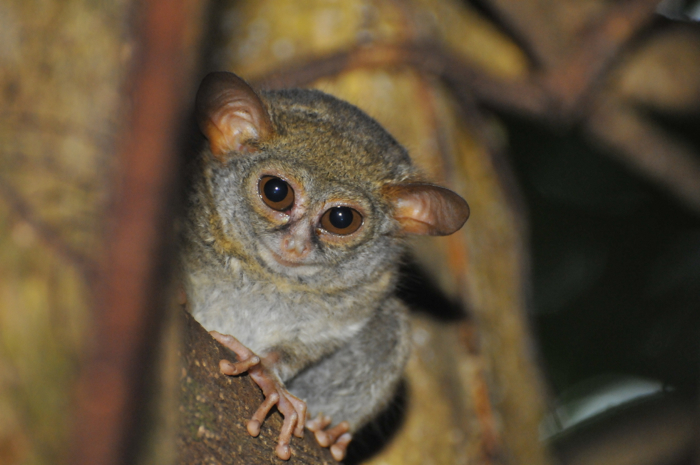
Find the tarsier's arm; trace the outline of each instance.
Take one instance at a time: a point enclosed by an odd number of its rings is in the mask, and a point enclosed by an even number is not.
[[[303,371],[288,383],[289,391],[306,400],[310,417],[313,418],[321,414],[334,420],[333,424],[344,421],[348,422],[351,431],[355,431],[375,416],[390,400],[401,377],[404,365],[409,353],[409,326],[406,311],[403,305],[398,299],[393,298],[388,300],[374,316],[350,342],[317,364]]]

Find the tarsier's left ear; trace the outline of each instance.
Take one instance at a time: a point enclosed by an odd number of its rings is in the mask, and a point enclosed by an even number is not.
[[[430,235],[438,236],[449,235],[460,229],[469,217],[470,211],[468,204],[462,197],[448,189],[425,183],[407,183],[385,186],[384,194],[394,206],[394,217],[401,226],[401,232],[405,234]]]
[[[242,152],[255,150],[251,142],[265,140],[273,134],[273,127],[266,109],[259,97],[247,83],[233,73],[223,72],[214,72],[209,74],[203,79],[196,97],[196,116],[200,128],[209,141],[211,150],[214,155],[223,160],[226,154],[233,152]]]

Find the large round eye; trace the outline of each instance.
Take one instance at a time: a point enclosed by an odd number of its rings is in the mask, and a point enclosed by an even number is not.
[[[362,215],[357,211],[349,207],[340,206],[331,208],[324,213],[321,219],[321,225],[323,229],[334,234],[345,235],[351,234],[358,230],[363,221]]]
[[[285,211],[290,209],[294,203],[294,191],[288,183],[279,178],[272,176],[264,176],[260,179],[258,187],[259,189],[259,194],[264,203],[272,209],[279,211]]]

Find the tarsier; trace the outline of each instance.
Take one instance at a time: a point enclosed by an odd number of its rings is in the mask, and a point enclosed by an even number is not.
[[[236,354],[238,362],[222,361],[219,370],[228,376],[247,372],[266,397],[246,426],[250,434],[256,437],[267,414],[275,405],[284,418],[276,450],[279,459],[291,458],[290,437],[303,435],[305,427],[313,432],[320,446],[329,447],[334,458],[342,461],[353,432],[376,416],[392,400],[409,352],[409,328],[406,309],[395,295],[398,263],[408,235],[448,235],[459,229],[470,215],[467,203],[453,191],[424,182],[405,150],[377,122],[352,105],[315,90],[254,91],[235,74],[219,72],[208,75],[201,84],[196,101],[197,120],[208,142],[201,152],[184,222],[182,256],[185,289],[191,314],[221,343]]]

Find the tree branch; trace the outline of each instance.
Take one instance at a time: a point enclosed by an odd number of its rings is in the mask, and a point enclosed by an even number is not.
[[[181,410],[179,435],[178,439],[179,461],[182,465],[201,465],[216,463],[221,465],[304,464],[336,464],[328,450],[320,447],[309,432],[301,439],[294,437],[291,443],[293,454],[289,461],[283,462],[276,457],[275,448],[282,423],[282,416],[276,411],[266,419],[257,438],[250,436],[246,429],[246,423],[263,400],[262,392],[247,374],[234,377],[225,376],[219,372],[219,363],[223,358],[233,360],[235,356],[213,339],[189,313],[182,311],[185,333],[181,359],[182,366],[181,383]]]

